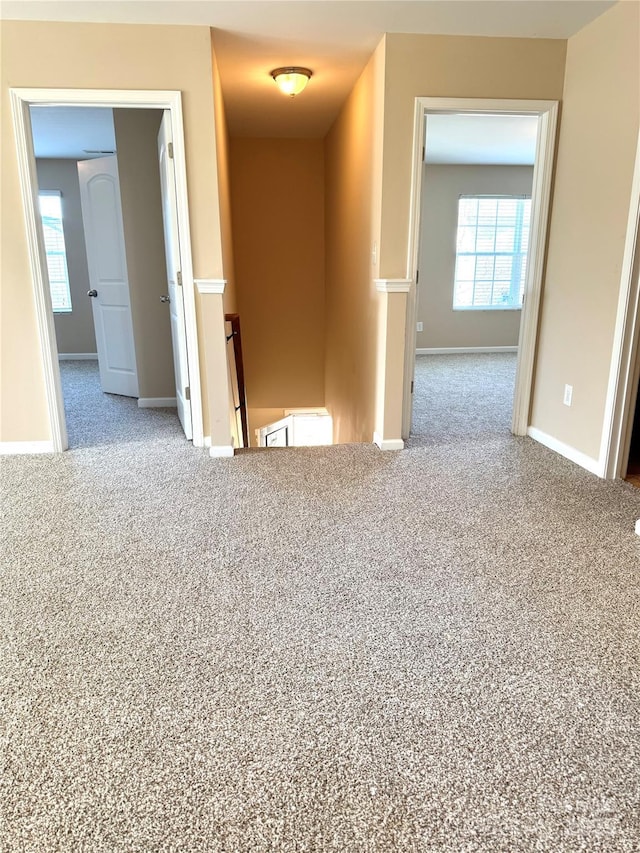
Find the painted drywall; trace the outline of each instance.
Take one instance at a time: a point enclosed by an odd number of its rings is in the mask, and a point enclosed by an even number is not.
[[[640,8],[637,3],[619,3],[569,40],[566,73],[541,320],[531,422],[533,426],[596,460],[599,456],[630,197],[631,186],[640,118]],[[564,384],[573,385],[572,407],[563,406]]]
[[[62,353],[96,353],[96,344],[90,297],[86,295],[90,286],[83,226],[77,165],[77,161],[72,159],[38,159],[36,162],[39,190],[59,190],[62,194],[63,225],[72,307],[71,313],[54,313],[54,321],[58,351]]]
[[[373,261],[372,250],[374,245],[379,246],[381,197],[384,76],[384,38],[361,75],[325,140],[326,326],[325,383],[325,404],[333,418],[335,442],[371,442],[376,412],[380,364],[377,356],[380,298],[373,285],[379,268]]]
[[[236,294],[240,317],[248,406],[249,410],[319,406],[324,405],[324,172],[322,140],[232,138],[230,142],[230,180],[235,262]]]
[[[163,114],[162,110],[113,109],[128,276],[140,398],[171,397],[176,396],[170,321],[170,304],[160,302],[160,296],[168,293],[157,142],[158,131]]]
[[[442,97],[558,100],[562,94],[566,42],[562,40],[387,34],[385,55],[384,120],[382,181],[382,216],[379,253],[379,276],[384,279],[412,279],[415,271],[408,270],[409,224],[413,146],[413,129],[416,97]],[[401,365],[400,351],[404,346],[405,335],[396,332],[381,343],[387,375],[383,405],[386,437],[394,437],[402,422],[402,368],[392,375],[390,365]]]
[[[413,127],[416,97],[443,97],[525,99],[560,99],[562,95],[566,42],[562,40],[388,34],[386,42],[385,115],[384,125],[383,206],[380,258],[382,277],[404,277],[407,272],[407,258],[412,159]]]
[[[41,357],[36,321],[9,96],[9,87],[40,87],[181,90],[183,98],[187,174],[194,274],[198,278],[222,278],[223,272],[218,187],[210,31],[208,27],[92,24],[3,21],[1,29],[2,67],[1,136],[1,239],[2,243],[1,348],[2,369],[0,391],[3,402],[0,423],[0,439],[7,441],[50,440]],[[230,440],[209,430],[211,414],[220,401],[207,398],[207,387],[217,388],[218,379],[227,391],[226,364],[212,366],[209,385],[203,383],[205,434],[210,431],[215,444]],[[201,364],[206,367],[206,336],[224,336],[223,327],[207,325],[199,315]]]
[[[419,263],[420,279],[417,291],[417,321],[423,323],[424,329],[416,334],[416,346],[420,348],[517,346],[521,310],[453,311],[453,284],[455,271],[458,200],[461,195],[531,195],[533,167],[522,166],[452,165],[429,164],[423,167],[423,176]]]
[[[211,30],[212,54],[212,74],[214,97],[216,146],[221,238],[223,277],[226,281],[224,296],[224,307],[226,313],[235,313],[237,309],[232,232],[229,163],[229,139],[226,112],[219,71],[215,53],[215,30]]]

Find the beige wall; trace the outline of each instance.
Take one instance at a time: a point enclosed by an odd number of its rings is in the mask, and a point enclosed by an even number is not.
[[[489,194],[512,195],[531,195],[533,167],[524,166],[450,165],[429,164],[423,167],[423,176],[420,249],[419,259],[420,279],[418,291],[417,321],[423,321],[424,330],[416,334],[416,347],[423,348],[516,346],[518,339],[521,312],[517,310],[453,311],[453,285],[455,272],[458,201],[461,195]]]
[[[383,372],[378,353],[381,301],[373,283],[378,271],[372,257],[374,242],[379,248],[382,163],[382,139],[384,96],[384,39],[378,47],[357,82],[325,140],[326,316],[325,403],[334,419],[334,441],[339,442],[371,442],[379,397],[378,383]]]
[[[168,293],[160,182],[157,147],[157,138],[163,111],[157,110],[115,109],[113,112],[130,296],[140,398],[176,397],[170,319],[170,305],[160,302],[160,295]]]
[[[3,401],[0,424],[0,437],[6,441],[50,439],[33,297],[9,99],[9,87],[59,87],[78,88],[182,90],[183,98],[188,187],[194,270],[197,278],[219,278],[223,275],[213,99],[210,32],[208,27],[121,25],[2,21],[1,33],[2,65],[1,241],[3,248],[1,264],[1,396]],[[208,327],[199,317],[200,333],[220,336],[222,329]],[[208,402],[204,396],[205,435],[208,429]]]
[[[569,40],[564,96],[548,250],[531,425],[595,459],[599,453],[610,364],[640,111],[639,22],[640,7],[635,2],[618,4]],[[573,405],[569,408],[562,404],[565,383],[573,385]]]
[[[230,148],[231,203],[234,241],[236,292],[241,324],[248,407],[252,410],[324,405],[324,174],[322,141],[315,139],[248,139],[231,139]]]
[[[223,277],[227,282],[224,295],[224,305],[226,313],[233,313],[237,312],[231,217],[231,205],[229,163],[229,139],[225,107],[217,61],[215,54],[215,34],[213,29],[211,33],[212,47],[212,74],[214,97],[218,187],[219,199]]]
[[[416,97],[506,98],[511,99],[562,99],[566,42],[559,40],[388,34],[386,57],[382,231],[380,260],[382,277],[404,277],[407,273],[407,260],[414,110]]]
[[[63,224],[72,307],[71,313],[54,313],[54,319],[57,345],[59,353],[96,353],[96,344],[90,297],[87,296],[89,281],[77,166],[77,161],[70,159],[40,159],[36,162],[39,190],[59,190],[62,194]]]

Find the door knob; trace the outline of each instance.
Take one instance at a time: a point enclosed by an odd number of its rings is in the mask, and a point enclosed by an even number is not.
[[[170,297],[167,295],[161,295],[160,297],[160,301],[163,303],[170,303]]]
[[[98,292],[96,289],[92,289],[87,292],[87,294],[88,296],[94,298],[98,296]]]

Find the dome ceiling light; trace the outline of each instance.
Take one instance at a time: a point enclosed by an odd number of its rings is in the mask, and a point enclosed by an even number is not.
[[[294,97],[303,91],[312,75],[312,71],[303,67],[290,66],[275,69],[270,72],[272,77],[282,92],[290,97]]]

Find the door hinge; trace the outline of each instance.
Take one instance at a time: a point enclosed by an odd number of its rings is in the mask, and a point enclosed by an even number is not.
[[[169,141],[168,146],[168,155],[170,159],[174,159],[174,154],[173,143]]]
[[[419,280],[419,270],[417,270],[416,273],[416,284],[418,284]]]
[[[426,154],[426,149],[424,145],[422,148],[422,160],[424,163]]]
[[[188,386],[186,387],[185,388],[185,396],[186,400],[190,401],[190,387]]]
[[[177,280],[177,284],[180,286],[182,286],[182,275],[181,271],[177,271],[177,276],[176,274]]]
[[[412,380],[411,383],[410,393],[413,394],[414,392],[414,380]]]

